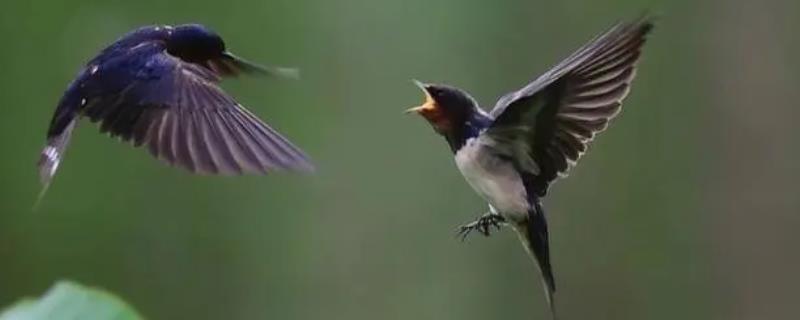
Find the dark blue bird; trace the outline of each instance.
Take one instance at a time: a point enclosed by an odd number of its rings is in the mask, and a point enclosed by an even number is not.
[[[148,26],[132,31],[103,50],[84,67],[70,85],[59,102],[47,134],[47,144],[42,151],[39,163],[40,179],[46,188],[59,166],[72,132],[81,116],[100,125],[100,131],[130,142],[135,146],[146,146],[151,154],[161,160],[196,173],[217,174],[264,173],[275,170],[312,170],[312,166],[304,153],[224,92],[217,84],[224,77],[251,74],[291,76],[295,74],[293,69],[257,66],[228,52],[221,37],[203,26],[195,24],[175,26]]]
[[[409,110],[423,116],[440,135],[444,136],[454,154],[456,165],[472,188],[488,202],[490,210],[482,216],[458,229],[464,238],[473,230],[488,236],[491,228],[508,224],[519,234],[527,250],[536,260],[542,274],[545,291],[554,319],[555,307],[553,296],[556,288],[550,260],[547,225],[541,201],[546,194],[549,186],[556,178],[565,176],[587,149],[589,144],[597,134],[607,128],[609,121],[619,113],[623,99],[627,96],[646,37],[654,25],[645,17],[634,22],[620,24],[587,44],[529,84],[500,98],[491,112],[484,112],[469,94],[452,86],[418,83],[427,97],[424,105]]]

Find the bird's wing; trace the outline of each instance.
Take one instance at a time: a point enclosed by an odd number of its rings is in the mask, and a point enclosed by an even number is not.
[[[588,145],[597,133],[605,129],[608,123],[620,110],[622,101],[626,96],[635,73],[635,67],[647,34],[652,28],[652,22],[645,17],[630,23],[621,23],[594,39],[547,72],[523,88],[502,97],[491,112],[495,120],[486,132],[488,136],[506,146],[519,167],[536,177],[531,182],[538,196],[544,195],[550,183],[560,175],[565,175],[585,151]]]
[[[167,53],[157,42],[131,50],[143,50],[110,70],[99,70],[97,80],[121,89],[89,101],[83,113],[94,122],[99,122],[101,131],[131,142],[136,146],[146,145],[152,155],[164,161],[198,173],[222,174],[261,173],[277,170],[311,171],[313,167],[304,153],[224,92],[217,84],[222,75],[236,74],[239,70],[223,62],[209,62],[216,66],[228,66],[224,71],[184,61]]]

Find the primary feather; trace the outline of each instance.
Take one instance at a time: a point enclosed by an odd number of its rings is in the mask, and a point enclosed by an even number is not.
[[[122,37],[91,60],[70,85],[59,103],[48,131],[48,142],[42,152],[39,163],[40,180],[47,186],[58,168],[76,122],[82,115],[99,124],[100,131],[130,142],[137,146],[145,145],[152,155],[163,161],[196,173],[220,174],[263,173],[278,170],[312,171],[312,165],[304,153],[232,98],[218,84],[223,77],[247,74],[290,75],[291,69],[258,66],[227,52],[221,38],[200,25],[183,25],[178,27],[156,26],[140,28]]]
[[[544,196],[550,183],[560,175],[564,175],[577,162],[597,133],[603,131],[611,120],[619,113],[623,99],[627,96],[646,35],[652,28],[652,24],[646,17],[634,22],[619,24],[575,52],[566,59],[520,90],[507,94],[498,101],[491,113],[495,120],[485,133],[514,147],[512,151],[520,166],[534,176],[533,186],[538,196]]]

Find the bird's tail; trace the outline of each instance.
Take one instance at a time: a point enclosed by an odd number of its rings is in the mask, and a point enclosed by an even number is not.
[[[39,160],[37,165],[42,188],[34,205],[35,210],[43,198],[54,176],[63,157],[66,148],[70,140],[72,132],[77,122],[76,119],[72,119],[66,127],[59,134],[48,137],[46,146],[42,149]]]
[[[518,227],[518,232],[523,244],[529,253],[536,261],[542,275],[542,281],[548,304],[553,320],[557,320],[557,315],[555,306],[554,295],[556,289],[555,285],[555,281],[550,261],[548,234],[546,218],[542,207],[538,199],[533,199],[531,208],[528,213],[528,217],[527,221]]]

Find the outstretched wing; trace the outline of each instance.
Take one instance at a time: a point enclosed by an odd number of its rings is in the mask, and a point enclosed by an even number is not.
[[[186,62],[169,54],[155,42],[134,48],[128,59],[128,63],[117,64],[110,70],[98,70],[97,75],[101,88],[116,87],[120,89],[91,100],[84,109],[83,115],[100,124],[100,130],[127,141],[132,141],[135,146],[146,145],[151,154],[162,160],[197,173],[220,174],[261,173],[277,170],[314,170],[304,153],[224,92],[217,84],[222,76],[248,71],[226,60],[208,62],[207,66]]]
[[[533,181],[527,181],[539,196],[544,195],[550,183],[560,175],[565,175],[585,151],[596,134],[606,128],[608,123],[620,110],[622,101],[628,93],[630,84],[634,77],[636,65],[646,36],[654,26],[648,18],[642,18],[634,22],[619,24],[585,45],[553,68],[520,90],[507,94],[499,100],[490,114],[496,119],[486,132],[490,137],[513,147],[509,151],[519,168],[534,176]]]

